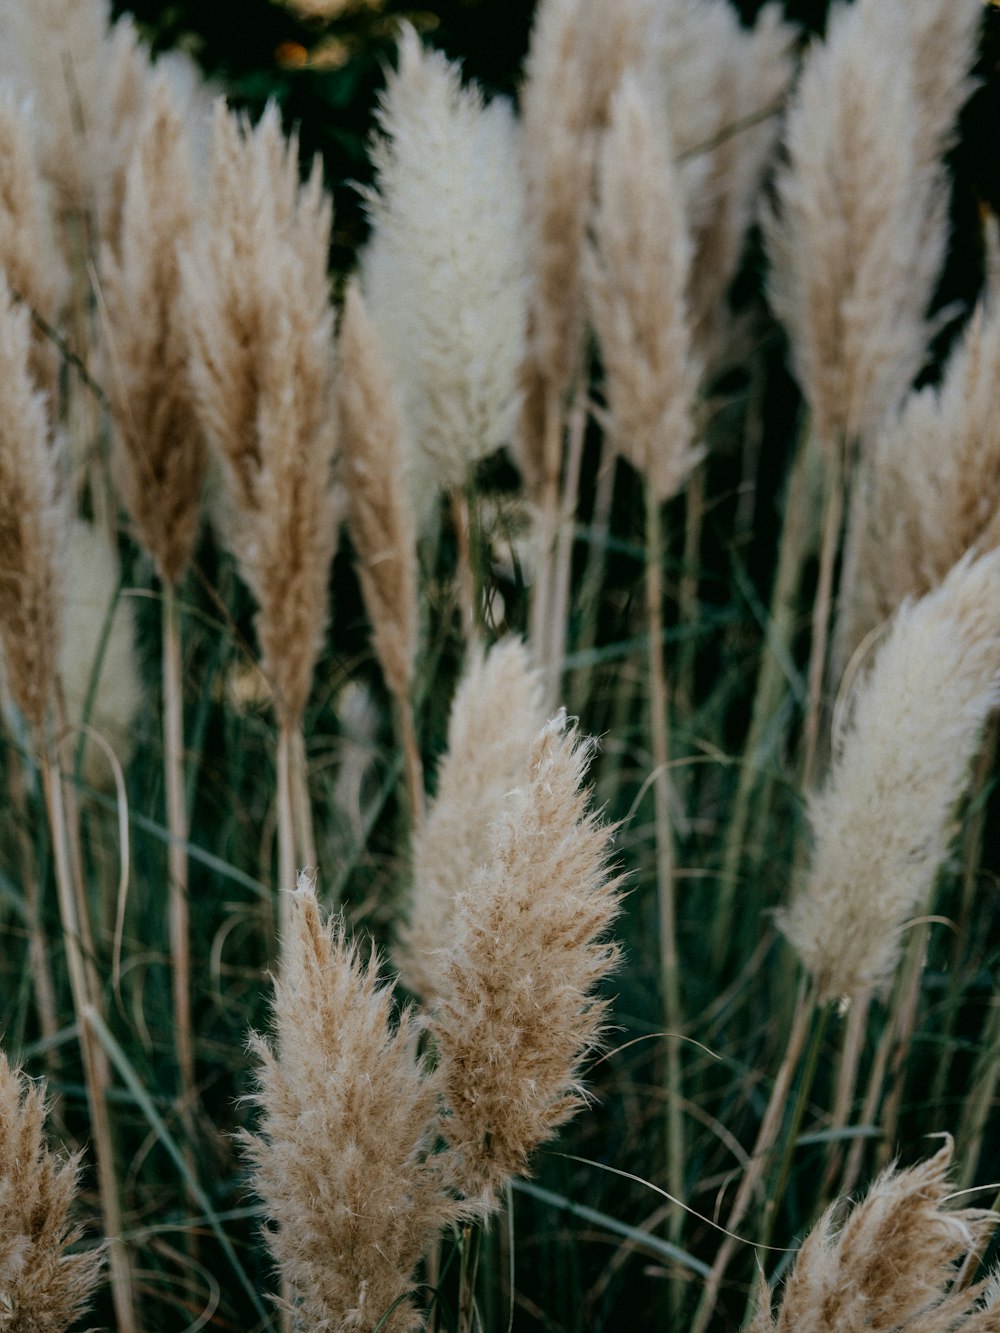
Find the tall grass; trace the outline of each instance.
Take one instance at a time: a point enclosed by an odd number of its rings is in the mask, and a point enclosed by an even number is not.
[[[369,240],[353,274],[328,274],[333,219],[326,185],[271,106],[257,124],[217,104],[182,57],[152,61],[127,19],[112,25],[102,0],[69,6],[0,4],[0,401],[0,779],[0,1291],[0,1328],[448,1330],[990,1330],[1000,1328],[1000,1288],[991,1278],[1000,1043],[994,774],[1000,659],[996,220],[973,207],[963,147],[984,115],[975,62],[992,34],[978,0],[859,0],[833,8],[823,36],[806,40],[771,3],[746,27],[725,0],[539,0],[517,106],[489,98],[407,26],[375,116]]]

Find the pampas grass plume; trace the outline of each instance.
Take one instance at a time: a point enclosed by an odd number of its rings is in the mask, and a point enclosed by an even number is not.
[[[948,1207],[951,1138],[935,1156],[905,1171],[892,1166],[877,1179],[864,1198],[843,1216],[840,1204],[829,1208],[804,1241],[782,1295],[776,1319],[771,1311],[771,1296],[766,1284],[761,1282],[759,1310],[746,1333],[851,1333],[877,1329],[892,1333],[994,1333],[1000,1326],[1000,1311],[986,1282],[959,1290],[952,1289],[956,1261],[970,1250],[980,1254],[996,1224],[996,1215],[984,1209]]]
[[[364,296],[400,393],[406,425],[417,455],[409,462],[415,509],[422,521],[436,488],[463,487],[470,466],[510,440],[518,407],[518,371],[523,357],[526,315],[526,283],[523,260],[523,212],[518,130],[510,105],[499,97],[486,106],[477,88],[462,86],[460,70],[440,53],[424,50],[413,27],[403,26],[397,71],[389,76],[378,115],[382,135],[371,150],[377,184],[366,196],[374,231],[361,268]]]
[[[266,1236],[305,1327],[407,1333],[424,1325],[407,1294],[413,1287],[413,1269],[440,1228],[466,1211],[443,1192],[439,1176],[426,1161],[433,1144],[437,1115],[437,1086],[417,1052],[418,1024],[408,1010],[394,1020],[392,990],[379,982],[376,960],[345,941],[340,920],[322,920],[313,890],[303,876],[293,897],[274,994],[275,1046],[255,1035],[250,1043],[259,1060],[255,1101],[263,1113],[260,1134],[245,1139],[255,1186],[272,1227]],[[385,1323],[378,1322],[402,1298]]]
[[[952,811],[965,786],[984,723],[1000,697],[1000,550],[977,560],[963,558],[936,591],[901,607],[865,678],[857,684],[847,723],[825,785],[809,804],[814,846],[806,880],[781,924],[824,996],[854,996],[885,985],[895,969],[905,920],[924,906],[950,842]]]
[[[45,1101],[43,1088],[30,1083],[0,1052],[0,1326],[14,1333],[63,1333],[88,1307],[104,1261],[100,1248],[70,1254],[70,1248],[80,1240],[83,1230],[70,1219],[80,1171],[79,1156],[60,1160],[45,1143]]]
[[[111,346],[110,383],[121,466],[116,473],[142,547],[152,555],[161,580],[176,586],[189,563],[198,528],[200,495],[207,456],[187,374],[187,344],[182,318],[179,249],[189,243],[195,219],[187,139],[181,112],[166,76],[158,76],[151,92],[127,173],[118,255],[106,250],[104,288]]]
[[[332,474],[336,422],[332,399],[332,315],[326,274],[332,209],[323,189],[318,159],[304,187],[299,184],[297,144],[282,135],[277,108],[270,103],[256,129],[219,103],[216,110],[210,212],[199,244],[182,260],[187,324],[191,338],[191,372],[202,423],[216,449],[226,485],[229,537],[245,580],[258,602],[257,627],[264,671],[274,683],[282,717],[294,723],[301,719],[324,636],[328,610],[328,571],[335,544],[339,505]]]
[[[353,280],[347,290],[340,332],[337,390],[342,477],[346,494],[348,527],[359,558],[359,577],[372,628],[375,649],[388,685],[402,707],[408,706],[417,642],[417,584],[416,537],[411,502],[403,481],[404,443],[402,421],[377,334],[368,316],[357,282]]]
[[[3,648],[6,682],[13,699],[36,734],[40,736],[55,689],[55,673],[60,641],[62,593],[61,549],[66,519],[59,499],[55,454],[44,400],[31,374],[32,338],[28,307],[15,305],[5,278],[0,274],[0,644]]]
[[[402,929],[396,957],[403,981],[411,991],[431,1003],[446,987],[445,969],[456,926],[458,902],[492,852],[495,822],[503,816],[512,791],[527,783],[533,745],[544,720],[540,679],[521,640],[511,639],[497,643],[485,655],[477,648],[456,693],[450,711],[447,751],[438,769],[437,795],[413,842],[413,886],[407,924]]]
[[[611,101],[611,124],[600,149],[593,247],[588,252],[588,297],[604,363],[611,432],[616,446],[646,479],[658,501],[676,495],[701,454],[693,446],[692,408],[699,375],[692,358],[686,294],[692,250],[669,143],[668,128],[641,80],[627,73]]]
[[[454,940],[444,965],[445,995],[429,1020],[447,1112],[441,1125],[455,1187],[468,1198],[491,1201],[511,1176],[526,1173],[530,1154],[585,1102],[579,1078],[581,1062],[600,1040],[607,1005],[595,992],[619,958],[607,934],[620,906],[620,882],[608,873],[610,830],[587,805],[584,777],[593,749],[560,714],[540,730],[533,747],[525,783],[509,795],[502,818],[494,825],[488,857],[457,902]]]
[[[789,109],[786,136],[787,160],[776,182],[776,207],[765,212],[764,229],[772,267],[770,286],[773,306],[790,331],[796,370],[812,413],[815,432],[822,441],[870,436],[901,400],[924,361],[928,337],[926,314],[946,246],[948,187],[938,156],[946,145],[940,138],[928,140],[921,112],[918,47],[910,28],[910,7],[901,0],[878,0],[867,4],[834,7],[824,41],[812,46]]]

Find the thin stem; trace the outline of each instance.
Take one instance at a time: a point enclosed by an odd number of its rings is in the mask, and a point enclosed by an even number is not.
[[[558,518],[563,426],[560,395],[549,388],[545,400],[542,451],[544,469],[537,499],[536,540],[538,566],[534,583],[529,620],[529,636],[537,665],[542,672],[546,706],[554,706],[556,690],[552,675],[551,611]]]
[[[689,631],[678,645],[678,660],[674,696],[677,716],[690,720],[693,709],[696,631],[700,616],[699,587],[699,563],[705,512],[705,467],[703,463],[695,468],[688,481],[685,491],[685,521],[683,562],[678,591],[678,622]]]
[[[827,649],[833,600],[834,573],[844,511],[844,467],[842,446],[838,444],[827,445],[827,476],[817,593],[813,609],[808,681],[808,700],[803,732],[803,754],[802,786],[805,791],[811,787],[817,762],[821,720],[823,712],[823,692],[826,675]]]
[[[890,1015],[885,1022],[870,1073],[861,1115],[862,1123],[868,1124],[873,1123],[881,1098],[888,1061],[894,1042],[895,1025]],[[853,1190],[859,1176],[865,1144],[863,1138],[856,1138],[849,1151],[839,1191],[840,1196],[849,1195]]]
[[[108,1239],[112,1294],[119,1333],[138,1333],[130,1260],[123,1238],[122,1220],[114,1162],[111,1129],[106,1100],[109,1083],[106,1059],[100,1059],[87,1014],[97,1008],[81,946],[81,921],[77,912],[78,896],[73,886],[66,813],[62,795],[62,777],[57,764],[43,746],[39,746],[42,780],[53,850],[59,905],[71,988],[76,1015],[96,1162],[104,1231]]]
[[[581,378],[569,416],[566,467],[561,496],[553,573],[553,588],[551,610],[551,655],[550,664],[556,703],[561,695],[561,681],[568,631],[573,545],[587,417],[587,385]]]
[[[814,992],[803,985],[800,990],[786,1048],[757,1137],[748,1167],[742,1179],[726,1224],[726,1231],[734,1232],[745,1217],[753,1195],[762,1179],[768,1157],[781,1127],[790,1088],[803,1051],[816,1005]],[[720,1287],[737,1243],[734,1237],[728,1236],[721,1245],[708,1278],[692,1324],[691,1333],[705,1333],[714,1312]]]
[[[595,470],[594,504],[585,567],[580,586],[577,605],[584,609],[580,632],[577,639],[577,649],[584,652],[594,646],[598,630],[598,617],[596,610],[604,575],[607,540],[609,534],[617,459],[605,435],[602,431],[600,438],[600,455]],[[585,710],[588,689],[592,686],[594,673],[586,668],[579,668],[573,675],[572,697],[574,701],[574,710],[582,716]]]
[[[168,929],[171,959],[175,1046],[180,1079],[182,1103],[186,1108],[193,1108],[195,1082],[190,997],[191,990],[187,846],[189,835],[184,776],[183,701],[183,673],[179,609],[175,585],[167,583],[163,589],[162,613],[164,772],[169,839],[168,846]]]
[[[478,632],[476,606],[476,583],[473,567],[470,534],[470,514],[467,493],[462,489],[456,488],[451,495],[451,504],[457,551],[456,577],[464,640],[470,646],[475,640]]]
[[[719,900],[714,914],[715,956],[725,958],[734,934],[733,909],[754,791],[758,782],[765,735],[779,707],[787,682],[787,665],[791,660],[791,647],[797,611],[796,600],[803,564],[811,542],[813,501],[816,485],[816,454],[807,425],[800,433],[787,486],[777,569],[768,614],[765,645],[758,674],[749,730],[744,748],[745,761],[739,768],[739,779],[726,834]]]
[[[301,723],[293,729],[291,747],[289,776],[298,861],[299,865],[315,870],[319,866],[315,841],[309,783],[308,760]]]
[[[974,1180],[987,1124],[993,1107],[995,1094],[1000,1075],[1000,994],[994,994],[969,1086],[969,1092],[963,1102],[961,1118],[957,1135],[958,1145],[958,1159],[960,1163],[959,1188],[967,1188]]]
[[[840,1055],[834,1101],[831,1116],[830,1128],[836,1132],[847,1125],[855,1096],[861,1056],[867,1032],[867,1023],[870,1006],[870,993],[866,992],[852,1000],[847,1016]],[[842,1166],[844,1152],[842,1143],[832,1141],[821,1191],[823,1197],[829,1197]]]
[[[676,939],[675,876],[669,765],[670,749],[667,681],[663,658],[663,612],[661,504],[648,484],[646,490],[646,606],[648,623],[650,724],[654,768],[653,779],[661,987],[664,1009],[667,1097],[666,1153],[668,1189],[676,1198],[684,1197],[684,1126],[680,1099],[682,1095],[681,1046],[683,1020]],[[678,1231],[682,1215],[679,1209],[671,1216],[673,1229]]]
[[[882,1127],[884,1136],[882,1144],[883,1164],[887,1164],[896,1131],[909,1055],[916,1023],[922,974],[925,963],[929,929],[925,924],[912,932],[904,960],[903,971],[899,987],[895,1023],[897,1041],[890,1068],[891,1085],[883,1108]]]
[[[291,755],[294,743],[295,725],[286,719],[280,721],[277,745],[277,810],[278,854],[278,901],[277,920],[279,935],[283,939],[286,909],[285,905],[286,895],[294,889],[296,884],[296,850],[292,791],[291,786]]]

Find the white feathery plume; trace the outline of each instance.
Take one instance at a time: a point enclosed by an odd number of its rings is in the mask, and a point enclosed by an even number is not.
[[[361,268],[364,297],[398,388],[415,453],[410,466],[416,512],[425,517],[436,488],[461,487],[471,464],[505,444],[512,434],[518,403],[517,374],[523,356],[526,316],[522,237],[523,212],[517,127],[509,103],[499,98],[485,106],[479,89],[462,86],[459,68],[441,54],[424,50],[414,29],[406,25],[400,41],[398,70],[389,77],[378,116],[382,133],[373,150],[378,185],[366,194],[374,231]]]

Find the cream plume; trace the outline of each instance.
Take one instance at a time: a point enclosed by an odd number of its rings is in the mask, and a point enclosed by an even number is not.
[[[950,843],[952,810],[963,791],[984,723],[1000,696],[1000,550],[977,560],[962,559],[936,591],[901,607],[865,678],[856,685],[850,714],[824,788],[809,802],[814,844],[808,876],[780,924],[825,997],[854,996],[888,983],[898,961],[901,933],[908,918],[924,906]]]
[[[495,823],[487,858],[457,902],[454,942],[442,968],[446,993],[429,1021],[447,1112],[439,1128],[447,1146],[455,1186],[468,1198],[491,1201],[510,1176],[526,1172],[529,1155],[581,1106],[584,1097],[578,1081],[581,1062],[599,1041],[607,1008],[596,989],[617,961],[618,948],[608,941],[608,930],[619,909],[619,882],[609,876],[610,831],[588,807],[584,779],[593,744],[578,737],[561,713],[541,730],[533,748],[526,782],[509,795],[502,818]]]
[[[416,454],[410,465],[417,514],[424,518],[435,487],[462,487],[471,464],[509,441],[517,414],[517,374],[523,356],[526,294],[523,264],[523,217],[517,127],[510,106],[500,98],[485,106],[477,88],[462,87],[459,69],[441,54],[424,50],[415,31],[406,25],[400,40],[398,70],[389,76],[378,117],[382,134],[371,151],[378,183],[366,196],[374,230],[361,270],[365,299],[399,391],[405,420]]]
[[[863,1199],[845,1212],[840,1204],[830,1206],[802,1244],[783,1292],[776,1319],[771,1311],[771,1295],[765,1282],[761,1281],[759,1310],[746,1333],[852,1333],[876,1329],[897,1333],[994,1333],[1000,1328],[997,1285],[981,1282],[957,1291],[953,1285],[956,1261],[969,1251],[981,1254],[997,1222],[996,1215],[986,1209],[950,1207],[952,1142],[950,1138],[935,1156],[905,1171],[892,1166],[877,1179]]]
[[[5,1328],[32,1333],[62,1333],[88,1308],[104,1260],[100,1248],[71,1254],[70,1250],[81,1238],[83,1230],[70,1219],[80,1172],[80,1155],[60,1160],[45,1144],[45,1088],[34,1085],[0,1053],[0,1318]]]
[[[611,429],[615,445],[644,476],[659,501],[676,494],[700,456],[693,446],[692,409],[699,375],[693,362],[686,295],[692,253],[665,120],[658,116],[646,90],[634,76],[626,75],[612,99],[611,123],[600,150],[598,178],[598,203],[594,219],[594,246],[588,253],[588,296],[604,362]]]
[[[256,1187],[273,1226],[266,1238],[293,1295],[295,1308],[308,1327],[411,1333],[424,1325],[408,1296],[414,1285],[413,1269],[441,1228],[468,1211],[448,1197],[430,1158],[437,1121],[437,1085],[417,1051],[419,1024],[406,1009],[394,1023],[392,989],[379,983],[376,960],[344,940],[341,922],[322,921],[314,892],[303,877],[293,898],[273,1003],[275,1046],[254,1035],[250,1043],[259,1060],[255,1101],[264,1113],[260,1136],[244,1136]]]
[[[0,636],[9,691],[33,730],[40,735],[54,693],[56,664],[59,650],[62,601],[61,547],[66,518],[59,500],[56,460],[45,403],[29,369],[32,352],[31,322],[28,307],[15,305],[5,278],[0,274]]]
[[[231,517],[229,535],[243,576],[258,602],[257,629],[265,672],[274,683],[282,717],[295,722],[302,716],[325,631],[328,611],[328,571],[335,544],[338,504],[332,477],[335,436],[331,367],[333,319],[326,272],[332,209],[323,189],[318,160],[305,186],[299,184],[296,140],[283,137],[275,105],[270,104],[256,129],[218,104],[215,123],[213,182],[209,216],[199,244],[183,261],[187,323],[192,341],[191,372],[202,422],[221,463]]]
[[[127,173],[118,255],[105,251],[105,291],[111,362],[109,379],[119,451],[118,482],[142,546],[153,556],[160,579],[176,586],[189,563],[198,528],[201,490],[208,455],[195,411],[187,370],[187,341],[183,327],[179,250],[191,241],[195,218],[186,134],[180,112],[166,77],[159,76],[149,98]]]
[[[402,929],[396,957],[405,986],[430,1003],[446,989],[445,969],[456,926],[457,904],[477,872],[490,858],[497,820],[503,816],[512,791],[527,782],[533,743],[544,722],[540,677],[519,639],[498,642],[484,655],[476,650],[456,693],[450,711],[447,752],[439,765],[437,795],[413,842],[413,886],[407,925]]]
[[[777,179],[777,206],[764,217],[765,232],[772,265],[771,295],[775,310],[790,330],[797,373],[812,413],[814,430],[823,441],[871,436],[889,411],[896,408],[923,362],[928,335],[926,315],[946,245],[948,185],[939,157],[946,144],[942,131],[929,137],[921,110],[920,52],[910,24],[910,7],[901,0],[882,1],[833,8],[824,41],[811,47],[786,120],[787,162]]]

